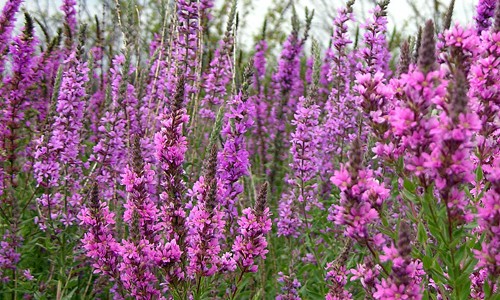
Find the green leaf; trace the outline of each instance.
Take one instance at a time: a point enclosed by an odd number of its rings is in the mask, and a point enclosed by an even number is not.
[[[434,264],[434,259],[432,259],[432,258],[428,256],[424,256],[422,260],[423,264],[425,270],[427,270],[431,269]]]
[[[484,176],[483,171],[481,167],[482,166],[478,166],[476,170],[476,180],[477,182],[481,182],[483,180]]]
[[[484,283],[483,288],[485,295],[491,295],[491,287],[489,283],[489,280],[485,280]]]
[[[61,298],[64,300],[69,300],[73,299],[73,294],[76,292],[77,288],[76,286],[71,292],[63,297]]]
[[[470,294],[470,286],[471,288],[470,280],[467,281],[469,282],[460,283],[461,291],[460,296],[459,294],[460,299],[462,299],[467,300]],[[468,280],[468,277],[467,278]]]
[[[423,223],[420,222],[418,225],[417,232],[417,238],[420,243],[424,245],[427,243],[428,236],[427,238],[427,232],[423,224]]]
[[[411,180],[405,179],[403,185],[404,188],[410,192],[414,194],[416,189],[416,188],[415,184],[410,181]]]
[[[402,190],[402,195],[405,196],[403,197],[413,202],[415,202],[417,200],[417,196],[409,191],[405,189]]]

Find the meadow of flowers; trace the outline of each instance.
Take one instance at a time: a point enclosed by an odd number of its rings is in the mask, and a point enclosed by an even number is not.
[[[417,33],[400,34],[387,30],[387,0],[373,4],[365,19],[355,17],[351,0],[340,8],[332,21],[331,41],[315,41],[310,32],[314,11],[291,12],[291,31],[279,26],[287,20],[269,19],[249,52],[236,43],[241,20],[237,1],[226,1],[222,7],[214,7],[214,0],[151,1],[142,6],[131,0],[116,0],[103,16],[84,17],[76,0],[66,0],[49,23],[21,9],[23,0],[6,0],[0,16],[0,299],[325,299],[329,300],[366,299],[500,299],[500,0],[479,0],[473,19],[461,25],[453,20],[454,0],[441,20],[428,20]]]

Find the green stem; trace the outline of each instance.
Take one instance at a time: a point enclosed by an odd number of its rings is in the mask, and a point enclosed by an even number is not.
[[[240,275],[237,280],[235,284],[235,288],[232,294],[231,298],[232,300],[235,299],[236,296],[239,289],[239,284],[240,284],[243,277],[247,269],[246,266],[245,268],[241,270]]]

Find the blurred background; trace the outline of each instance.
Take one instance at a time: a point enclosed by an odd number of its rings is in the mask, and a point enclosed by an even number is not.
[[[267,27],[279,32],[266,31],[266,38],[281,43],[291,29],[290,19],[294,8],[301,21],[305,19],[305,9],[314,10],[315,15],[312,24],[311,36],[318,41],[324,47],[328,46],[332,22],[338,8],[345,5],[346,0],[238,0],[239,24],[237,39],[240,49],[249,50],[253,47],[255,41],[261,38],[265,20],[270,23]],[[426,20],[432,18],[435,22],[438,31],[443,15],[447,10],[451,0],[391,0],[388,9],[388,30],[394,36],[404,38],[415,35],[418,29]],[[111,27],[116,26],[113,13],[118,4],[134,8],[142,25],[150,29],[161,24],[161,14],[167,15],[175,0],[77,0],[80,18],[93,21],[95,16]],[[61,5],[62,0],[26,0],[22,7],[35,16],[40,23],[50,30],[50,22],[62,17],[58,9]],[[464,23],[473,17],[477,0],[456,0],[453,17],[454,22]],[[224,16],[228,13],[232,0],[215,0],[214,15],[221,16],[218,24],[210,24],[210,30],[213,34],[214,38],[221,35],[225,29]],[[355,4],[355,17],[358,24],[362,24],[369,15],[370,10],[375,6],[376,0],[357,0]],[[0,6],[4,5],[7,0],[0,0]],[[350,28],[355,32],[357,28]]]

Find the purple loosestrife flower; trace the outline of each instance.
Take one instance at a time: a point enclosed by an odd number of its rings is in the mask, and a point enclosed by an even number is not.
[[[408,73],[411,62],[410,44],[409,41],[405,40],[401,46],[400,49],[400,57],[398,65],[398,70],[397,74],[399,78],[401,74],[405,74]]]
[[[303,84],[300,73],[301,70],[300,61],[304,41],[299,38],[298,28],[294,28],[292,32],[285,41],[278,63],[278,69],[273,75],[271,81],[271,93],[272,105],[270,109],[270,115],[268,118],[269,133],[274,145],[272,156],[272,163],[269,176],[270,180],[270,186],[274,189],[274,185],[279,169],[279,161],[282,161],[281,156],[283,151],[286,147],[286,141],[288,141],[286,129],[286,121],[295,110],[298,98],[303,95]]]
[[[65,53],[57,48],[58,38],[54,38],[47,47],[44,52],[39,55],[36,60],[36,65],[34,68],[34,77],[38,83],[35,87],[34,93],[38,96],[34,100],[32,106],[38,113],[37,120],[46,122],[48,114],[51,108],[51,99],[55,93],[57,93],[55,84],[57,79],[58,69],[63,61],[69,58],[70,53]]]
[[[366,263],[356,265],[356,268],[351,269],[350,272],[353,276],[350,279],[351,281],[359,279],[362,286],[368,294],[373,294],[376,287],[376,283],[379,283],[378,276],[380,275],[381,265],[376,265],[368,258]]]
[[[20,182],[19,177],[21,170],[21,166],[26,163],[20,159],[27,157],[26,153],[27,147],[23,146],[26,135],[31,131],[30,122],[25,114],[30,107],[31,101],[30,89],[35,81],[33,67],[35,59],[35,48],[38,40],[34,36],[34,29],[33,22],[30,16],[26,14],[26,24],[19,36],[15,37],[9,48],[12,57],[11,64],[11,75],[4,78],[0,88],[1,98],[0,105],[0,206],[2,210],[2,217],[9,225],[9,232],[4,231],[2,238],[2,248],[6,247],[5,252],[7,256],[5,264],[8,268],[15,268],[17,249],[23,240],[17,236],[20,229],[21,218],[20,214],[21,210],[18,193]]]
[[[491,186],[481,199],[481,205],[478,207],[477,216],[480,231],[484,234],[485,238],[482,243],[480,250],[473,250],[476,256],[479,261],[477,267],[486,269],[491,278],[497,278],[500,274],[500,159],[497,157],[491,166],[484,166],[487,179],[491,182]]]
[[[368,19],[362,27],[365,29],[364,38],[364,46],[361,50],[361,56],[368,66],[361,72],[366,73],[374,74],[381,71],[387,77],[390,73],[389,65],[390,55],[386,39],[387,23],[387,7],[389,4],[389,0],[383,0],[370,12],[374,19]]]
[[[279,203],[278,210],[278,219],[276,220],[278,229],[277,234],[279,236],[298,238],[300,235],[299,229],[303,223],[301,218],[297,201],[295,201],[293,194],[289,193],[283,195]]]
[[[386,134],[388,132],[387,115],[390,108],[390,89],[386,88],[384,77],[388,77],[390,74],[389,64],[390,56],[386,39],[387,13],[387,8],[389,1],[385,0],[378,3],[374,10],[371,12],[373,19],[367,20],[363,27],[365,28],[364,41],[364,46],[360,51],[361,59],[366,62],[366,67],[362,67],[355,75],[356,81],[354,88],[354,93],[356,96],[356,107],[360,107],[363,117],[359,122],[366,122],[371,129],[374,136],[379,138],[379,143],[387,139]],[[363,142],[367,140],[369,132],[362,131],[360,136]]]
[[[339,204],[332,205],[328,219],[336,224],[345,226],[344,234],[349,237],[361,243],[365,244],[372,241],[369,230],[369,225],[374,223],[378,218],[379,215],[376,209],[381,207],[383,203],[389,196],[389,190],[376,180],[371,170],[362,168],[362,151],[359,139],[355,139],[352,146],[348,164],[342,165],[340,170],[335,172],[331,179],[332,183],[338,187],[341,191]],[[374,238],[373,242],[378,243]]]
[[[451,29],[446,31],[444,35],[445,41],[445,45],[448,47],[453,47],[462,48],[471,52],[477,52],[476,47],[478,35],[475,34],[471,28],[464,28],[457,22]]]
[[[166,273],[167,285],[170,281],[185,280],[185,268],[180,262],[186,254],[186,243],[185,241],[187,229],[186,224],[186,216],[184,198],[186,187],[183,179],[184,173],[183,165],[188,143],[183,131],[189,120],[186,110],[183,106],[184,98],[184,90],[185,84],[182,76],[178,83],[176,92],[171,111],[167,114],[161,116],[161,130],[155,134],[154,139],[157,161],[158,159],[161,180],[160,184],[162,191],[159,197],[160,213],[160,220],[158,226],[165,234],[165,241],[161,241],[157,249],[160,253],[160,265]]]
[[[152,42],[150,47],[155,49],[151,55],[153,58],[149,75],[149,79],[144,96],[139,100],[138,107],[137,116],[139,131],[144,132],[145,137],[141,140],[145,161],[156,164],[157,160],[155,147],[154,134],[152,138],[150,132],[158,132],[161,127],[161,120],[156,115],[169,114],[174,106],[175,86],[171,88],[169,78],[170,72],[169,68],[168,55],[164,41],[159,37]],[[153,47],[157,43],[159,44]]]
[[[418,142],[412,146],[413,149],[428,142],[423,137],[417,136],[412,136],[411,132],[418,131],[415,133],[422,136],[423,132],[417,132],[426,127],[431,127],[428,123],[430,119],[428,115],[432,107],[436,104],[442,105],[444,102],[444,97],[446,90],[447,82],[444,78],[444,72],[440,71],[435,71],[425,74],[418,70],[412,69],[409,74],[403,74],[400,80],[391,80],[396,100],[395,108],[391,112],[389,118],[394,135],[398,137],[403,137],[403,141],[404,146],[410,146],[410,141],[405,140],[404,134],[413,142]]]
[[[233,6],[229,15],[225,36],[219,43],[219,45],[215,52],[208,71],[204,76],[204,81],[203,86],[205,90],[205,95],[201,102],[201,106],[202,108],[200,112],[201,116],[206,118],[215,119],[215,113],[213,108],[223,103],[226,95],[227,85],[233,77],[232,54],[234,42],[233,23],[236,12],[236,7]]]
[[[285,276],[283,272],[279,272],[278,275],[278,282],[282,285],[280,294],[276,296],[275,300],[300,300],[301,298],[299,295],[299,290],[301,286],[301,284],[295,276],[295,274],[286,275]]]
[[[97,40],[98,44],[90,49],[90,52],[94,61],[91,79],[98,82],[98,88],[94,91],[90,97],[86,117],[89,121],[89,130],[88,134],[90,134],[89,140],[95,143],[97,139],[99,123],[105,104],[106,96],[106,91],[108,76],[104,76],[105,71],[104,68],[104,51],[102,43],[102,38],[99,36]]]
[[[228,221],[228,227],[232,226],[233,220],[237,217],[238,213],[236,202],[239,196],[243,191],[243,185],[238,181],[244,176],[248,176],[250,167],[249,154],[246,148],[245,134],[253,126],[253,121],[250,117],[249,112],[249,105],[243,92],[239,92],[237,95],[233,96],[229,104],[229,111],[225,116],[226,118],[225,125],[221,132],[222,137],[225,138],[222,151],[218,153],[218,165],[217,176],[221,183],[221,193],[222,205],[226,210]]]
[[[146,89],[145,99],[143,100],[144,106],[141,111],[143,117],[142,122],[148,124],[153,122],[154,117],[151,115],[156,111],[168,113],[172,104],[168,96],[171,91],[175,91],[175,86],[171,90],[168,80],[169,72],[167,59],[163,58],[166,54],[163,49],[158,48],[156,53],[157,57],[152,64],[149,76],[150,80]]]
[[[185,224],[186,213],[184,209],[184,202],[183,195],[186,189],[183,178],[184,174],[183,164],[185,159],[188,143],[183,131],[189,120],[186,110],[183,106],[184,96],[184,83],[182,77],[178,84],[173,108],[170,113],[162,116],[161,121],[161,130],[155,134],[154,140],[157,158],[162,178],[160,185],[163,190],[160,195],[162,229],[166,231],[168,241],[174,239],[178,241],[179,246],[183,249],[183,241],[186,229]]]
[[[320,110],[318,105],[310,102],[312,101],[302,96],[299,100],[298,108],[291,123],[295,126],[295,130],[291,136],[291,147],[290,151],[292,155],[293,161],[290,165],[292,171],[294,175],[293,179],[289,180],[289,184],[298,190],[297,200],[305,205],[306,211],[312,206],[323,208],[322,204],[318,201],[317,188],[317,183],[314,183],[314,178],[318,175],[320,162],[317,154],[321,151],[320,145],[321,141],[318,132],[320,132],[319,122]]]
[[[424,163],[431,152],[431,145],[433,141],[431,130],[435,125],[434,119],[430,115],[435,106],[443,107],[445,102],[446,88],[448,84],[443,70],[436,70],[435,45],[433,24],[430,20],[426,25],[419,53],[418,68],[410,67],[409,73],[401,75],[400,79],[391,81],[395,102],[394,109],[390,112],[389,117],[393,138],[396,142],[396,153],[400,154],[404,153],[405,168],[416,175],[420,179],[422,186],[430,186],[430,181]]]
[[[336,259],[336,260],[331,262],[326,265],[327,274],[325,279],[328,285],[329,291],[325,297],[326,300],[348,300],[352,299],[352,295],[344,288],[347,283],[347,277],[348,273],[346,270],[345,264],[348,258],[349,251],[351,251],[352,243],[351,241],[348,241],[346,246]]]
[[[7,0],[2,10],[0,17],[0,78],[2,78],[5,66],[5,61],[4,56],[8,48],[11,41],[11,34],[15,24],[16,20],[16,15],[19,10],[20,6],[23,2],[23,0]]]
[[[282,196],[278,207],[279,217],[277,222],[278,228],[278,235],[291,236],[296,237],[299,233],[297,230],[302,222],[299,216],[299,210],[302,211],[304,221],[308,226],[306,211],[310,210],[313,205],[321,209],[323,204],[318,201],[318,185],[314,181],[319,171],[320,162],[318,156],[320,150],[319,127],[319,106],[304,97],[301,97],[292,123],[295,127],[295,131],[291,134],[291,152],[293,160],[290,165],[292,173],[287,181],[290,186],[290,190]]]
[[[482,125],[478,136],[476,137],[478,146],[476,154],[477,158],[477,163],[482,166],[491,164],[493,158],[499,150],[496,142],[500,137],[500,125],[498,115],[500,108],[499,94],[500,88],[500,73],[497,71],[500,66],[500,32],[497,31],[493,32],[483,32],[480,38],[479,52],[483,54],[472,64],[468,80],[470,87],[468,94],[471,102],[471,110],[475,111],[478,115]]]
[[[303,93],[303,85],[300,74],[300,61],[303,48],[303,40],[300,39],[297,29],[294,29],[285,41],[278,62],[277,70],[272,77],[272,83],[271,85],[274,95],[273,95],[277,102],[273,109],[275,109],[275,117],[278,118],[285,114],[293,112],[299,98]]]
[[[10,230],[5,230],[3,235],[0,241],[0,282],[5,283],[10,281],[11,279],[8,273],[8,270],[16,270],[21,257],[21,252],[20,254],[17,248],[22,244],[22,239],[17,233],[16,223],[11,226]]]
[[[220,105],[224,102],[224,97],[226,96],[227,84],[232,80],[232,63],[230,51],[231,46],[225,46],[225,41],[221,41],[219,47],[215,52],[214,57],[210,63],[210,67],[208,71],[204,76],[204,82],[203,86],[206,93],[201,102],[201,106],[200,115],[205,118],[215,119],[215,114],[212,107]]]
[[[77,1],[75,0],[63,0],[63,3],[60,9],[61,9],[65,16],[64,19],[65,19],[65,23],[69,28],[71,35],[74,35],[75,33],[76,28],[77,24],[77,10],[76,12]]]
[[[497,0],[479,0],[476,10],[476,14],[474,18],[476,22],[476,29],[479,35],[483,31],[485,31],[489,29],[492,23],[491,19],[494,15],[497,2]]]
[[[127,161],[127,153],[126,142],[128,131],[128,125],[125,108],[127,110],[134,109],[126,105],[128,101],[124,98],[130,97],[127,92],[128,83],[123,81],[121,66],[123,66],[127,71],[129,66],[124,65],[126,60],[124,56],[120,55],[113,59],[113,66],[111,70],[111,103],[108,110],[104,112],[99,123],[98,132],[98,142],[93,148],[89,161],[94,164],[94,168],[98,168],[95,175],[96,179],[100,186],[101,192],[105,199],[116,199],[118,193],[119,177]],[[124,74],[128,74],[125,70]]]
[[[196,69],[200,60],[198,46],[202,28],[199,20],[203,12],[200,11],[200,2],[192,0],[178,0],[176,4],[178,20],[178,24],[177,28],[178,36],[174,43],[171,57],[175,62],[170,69],[170,88],[176,87],[180,78],[176,75],[182,74],[185,87],[184,86],[185,94],[184,103],[188,102],[191,94],[196,93],[197,89],[196,83],[199,79]]]
[[[457,23],[454,27],[444,33],[444,43],[449,53],[441,53],[440,57],[448,66],[452,66],[455,68],[459,68],[465,75],[467,78],[472,63],[476,61],[479,54],[480,44],[480,38],[471,27],[464,28]]]
[[[128,165],[125,167],[122,176],[122,184],[125,185],[125,190],[129,193],[124,207],[125,209],[123,219],[130,226],[133,239],[144,239],[151,243],[158,242],[159,239],[157,222],[159,214],[157,207],[151,196],[155,191],[155,173],[150,164],[144,164],[141,151],[140,138],[135,136],[133,155],[132,166]]]
[[[0,105],[1,110],[0,119],[0,148],[5,149],[10,153],[17,151],[18,143],[18,131],[23,125],[26,109],[30,107],[29,94],[29,90],[35,81],[34,67],[36,60],[35,52],[38,41],[34,34],[33,22],[30,16],[26,13],[26,24],[21,34],[13,39],[12,44],[8,47],[12,57],[11,75],[3,79],[3,83],[0,89],[4,99]],[[0,157],[0,161],[4,161],[4,155],[8,155],[3,153]]]
[[[412,248],[410,239],[409,226],[405,223],[401,223],[401,227],[399,230],[399,235],[397,247],[392,246],[389,248],[384,246],[385,255],[381,257],[382,262],[392,260],[392,272],[387,279],[382,279],[381,283],[376,284],[377,291],[373,295],[375,299],[386,300],[406,299],[411,300],[420,300],[423,296],[423,291],[421,286],[422,278],[424,274],[422,263],[416,261],[412,261],[410,256]]]
[[[486,296],[484,290],[485,283],[488,281],[488,271],[485,269],[480,269],[469,276],[470,281],[471,279],[471,288],[470,299],[475,300],[481,300],[486,298]],[[494,285],[491,289],[492,293],[493,294],[498,291],[498,287],[495,283]]]
[[[189,261],[188,271],[188,275],[193,276],[212,276],[217,272],[220,261],[219,255],[221,251],[220,241],[224,239],[223,233],[225,224],[224,215],[220,207],[208,208],[204,202],[198,202],[191,211],[187,220],[187,224],[189,231],[186,239],[187,245],[187,253]],[[203,193],[208,185],[201,179],[193,189],[193,193]]]
[[[266,65],[267,63],[266,58],[266,54],[268,47],[266,40],[262,39],[256,44],[255,48],[255,52],[253,61],[254,63],[254,67],[256,71],[255,76],[256,78],[261,80],[265,77],[266,73]],[[255,79],[255,83],[259,82]]]
[[[370,132],[375,137],[377,142],[376,147],[380,147],[380,144],[385,144],[389,134],[389,123],[388,125],[389,112],[392,107],[392,89],[386,85],[384,78],[384,74],[380,72],[373,74],[362,74],[361,72],[356,74],[356,85],[354,86],[354,90],[357,97],[356,101],[357,105],[360,109],[363,116],[363,122],[367,123],[370,130],[361,132],[361,137],[366,141]]]
[[[253,65],[255,70],[253,83],[254,89],[258,92],[254,95],[250,96],[248,100],[249,104],[249,111],[250,117],[255,123],[252,129],[252,134],[256,137],[251,145],[249,150],[252,155],[257,154],[261,162],[260,169],[260,173],[265,173],[266,164],[268,160],[268,148],[271,140],[268,134],[267,119],[269,112],[269,104],[265,101],[264,88],[264,81],[266,73],[266,57],[265,57],[268,47],[266,40],[260,40],[255,47],[255,53],[253,59]]]
[[[156,245],[156,253],[155,262],[156,266],[160,266],[165,270],[167,270],[165,277],[166,282],[162,282],[161,285],[164,285],[170,281],[175,281],[184,279],[184,273],[181,265],[184,252],[183,252],[175,239],[171,240],[162,242]]]
[[[150,66],[148,82],[145,93],[143,102],[147,109],[158,109],[158,111],[168,112],[171,102],[168,97],[170,92],[175,91],[175,85],[171,87],[169,80],[170,70],[168,59],[171,59],[167,47],[167,41],[165,41],[165,37],[160,34],[155,34],[149,45],[149,54],[150,58],[149,63]],[[145,115],[149,118],[153,116]]]
[[[122,242],[122,246],[119,253],[122,260],[119,265],[120,277],[123,287],[131,295],[138,299],[149,299],[158,297],[161,293],[157,287],[158,280],[155,268],[156,264],[175,262],[180,259],[181,253],[174,239],[169,245],[175,247],[174,253],[167,257],[168,261],[164,261],[164,258],[159,248],[160,237],[157,222],[159,211],[150,194],[154,191],[154,172],[149,164],[144,165],[141,155],[140,139],[135,136],[132,166],[126,166],[121,180],[129,194],[125,205],[124,220],[129,226],[130,237]]]
[[[97,142],[97,138],[99,130],[98,130],[100,123],[100,117],[103,110],[106,98],[106,94],[104,90],[100,90],[93,93],[90,97],[88,105],[88,109],[86,117],[89,119],[89,124],[91,135],[89,139],[93,142]]]
[[[136,97],[134,85],[130,84],[128,81],[134,70],[131,63],[128,58],[123,55],[119,55],[113,59],[113,66],[110,71],[111,75],[111,96],[118,106],[115,108],[120,110],[119,115],[123,116],[126,122],[126,136],[128,141],[132,141],[131,136],[135,134],[140,134],[138,122],[140,121],[136,118],[137,110],[136,108],[138,101]]]
[[[352,41],[349,36],[348,23],[354,21],[353,10],[354,1],[349,1],[346,6],[339,9],[336,17],[333,21],[334,31],[331,38],[332,48],[327,54],[333,63],[330,67],[328,75],[328,80],[334,83],[334,86],[340,86],[346,89],[345,82],[337,82],[337,79],[343,79],[346,73],[348,68],[346,67],[349,63],[347,59],[348,50],[349,50],[347,46],[352,43]],[[338,88],[331,93],[342,93],[341,89]],[[344,73],[337,73],[342,72]]]
[[[268,186],[266,182],[261,188],[254,208],[247,208],[243,210],[242,215],[238,220],[239,230],[239,234],[237,235],[232,248],[234,254],[234,258],[242,272],[257,272],[258,268],[256,261],[257,258],[265,259],[268,252],[266,236],[271,229],[271,223],[269,207],[267,207],[267,190]]]
[[[345,300],[352,299],[352,295],[348,291],[344,290],[344,287],[347,283],[347,272],[345,266],[335,266],[329,262],[327,265],[327,270],[328,270],[326,278],[330,283],[330,290],[324,299],[329,300]]]
[[[302,93],[303,85],[300,76],[300,59],[303,47],[303,43],[301,39],[299,39],[298,32],[293,31],[285,41],[278,63],[278,71],[274,74],[272,79],[274,87],[274,92],[277,99],[281,99],[282,96],[288,95],[292,97],[284,104],[294,105]],[[291,107],[289,111],[293,111]]]
[[[218,271],[221,263],[220,255],[221,249],[221,243],[224,239],[225,215],[222,209],[218,193],[220,185],[216,176],[217,160],[217,146],[214,144],[205,165],[205,172],[194,185],[190,193],[192,196],[192,202],[196,203],[192,209],[186,221],[188,232],[186,237],[187,249],[187,254],[189,261],[187,269],[189,277],[201,280],[198,276],[212,276]]]
[[[430,154],[423,153],[424,165],[427,169],[428,174],[433,177],[442,199],[447,206],[448,213],[451,220],[462,222],[468,222],[472,220],[472,216],[468,211],[468,203],[467,198],[464,192],[460,191],[460,186],[473,181],[474,166],[470,158],[471,153],[474,145],[471,142],[472,136],[482,127],[479,119],[475,113],[470,111],[468,105],[466,79],[463,73],[459,70],[456,70],[455,79],[450,88],[449,101],[440,114],[437,119],[432,122],[434,125],[430,130],[433,139],[432,150]]]
[[[349,56],[350,50],[348,47],[352,42],[349,36],[348,23],[353,20],[353,9],[354,1],[349,1],[346,7],[339,9],[336,17],[333,22],[334,30],[331,40],[332,44],[332,50],[327,53],[328,59],[331,63],[327,77],[328,81],[333,85],[324,108],[327,112],[323,124],[323,130],[321,133],[323,154],[321,162],[321,176],[324,180],[330,177],[333,173],[333,162],[335,157],[340,155],[340,161],[343,160],[343,151],[345,146],[351,142],[352,138],[352,133],[356,127],[356,111],[353,97],[350,92],[351,78],[352,77]]]
[[[153,269],[154,266],[157,261],[158,254],[153,244],[151,244],[145,239],[140,239],[139,241],[133,242],[125,240],[122,243],[119,254],[122,260],[119,264],[118,268],[120,272],[120,282],[127,294],[135,299],[155,299],[160,297],[160,290],[156,287],[158,280]]]
[[[28,269],[25,270],[24,269],[22,273],[24,277],[24,278],[29,281],[33,281],[34,280],[34,276],[32,275],[30,270]]]
[[[47,192],[38,199],[43,214],[37,222],[41,228],[45,229],[47,221],[52,222],[56,220],[63,222],[65,226],[74,224],[81,205],[80,182],[83,175],[83,168],[88,166],[82,162],[80,155],[84,150],[81,136],[83,128],[85,104],[87,99],[86,86],[89,70],[86,63],[81,63],[73,52],[65,63],[69,65],[69,69],[64,72],[55,110],[55,115],[47,137],[42,137],[34,155],[36,161],[33,167],[34,174],[39,186],[45,188]]]
[[[210,19],[209,15],[207,11],[212,8],[213,8],[214,4],[214,0],[200,0],[200,7],[203,12],[204,12],[207,17],[208,18]]]
[[[417,64],[420,71],[426,74],[436,69],[436,45],[434,28],[434,24],[432,20],[428,20],[425,25],[425,27],[421,34],[421,43],[419,48],[417,48],[418,53],[418,57]]]
[[[112,281],[116,281],[120,277],[119,268],[119,253],[122,251],[120,246],[113,237],[115,220],[114,221],[115,214],[109,210],[107,203],[101,200],[97,184],[93,184],[88,205],[82,208],[79,215],[80,223],[87,230],[82,239],[83,248],[87,257],[92,260],[92,266],[95,274],[102,274],[108,276]]]
[[[325,97],[326,98],[330,94],[331,88],[331,84],[329,78],[329,74],[331,70],[332,63],[332,59],[330,58],[334,57],[334,53],[331,47],[331,45],[326,51],[321,65],[320,72],[319,84],[319,88],[318,92],[321,97]]]

